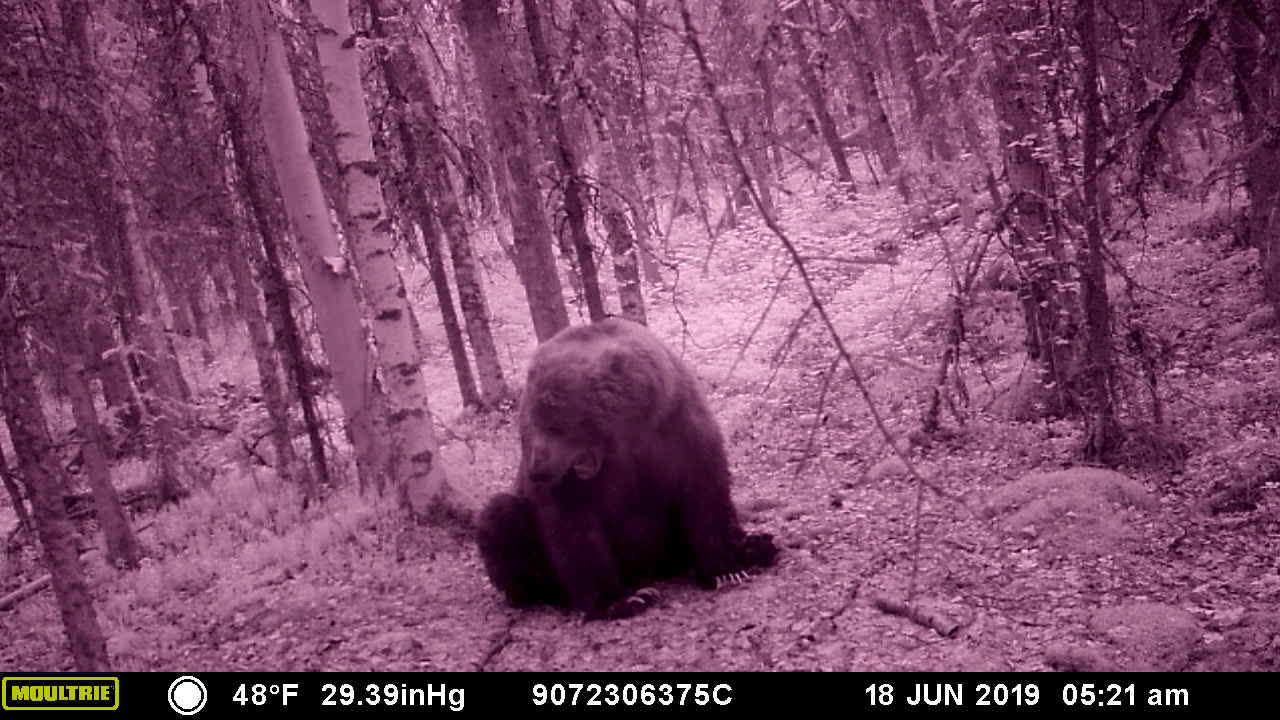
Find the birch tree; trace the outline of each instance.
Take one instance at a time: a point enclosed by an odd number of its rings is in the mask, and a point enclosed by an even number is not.
[[[372,359],[361,322],[361,313],[351,272],[330,219],[330,212],[309,147],[310,143],[287,62],[283,41],[264,0],[239,0],[247,32],[244,44],[247,95],[259,103],[261,121],[272,165],[295,238],[299,264],[314,307],[315,317],[353,447],[361,485],[381,489],[385,482],[387,448],[383,436],[375,430]]]
[[[346,0],[322,0],[311,4],[321,27],[316,44],[335,125],[340,175],[345,187],[349,213],[348,236],[370,310],[372,331],[378,347],[377,357],[388,404],[386,422],[392,448],[389,471],[408,507],[415,513],[424,514],[443,493],[447,479],[440,457],[422,371],[422,351],[415,339],[413,312],[393,254],[394,241],[380,183],[360,74],[359,51]]]
[[[380,4],[373,0],[370,4],[374,35],[392,46],[379,56],[391,104],[399,109],[396,123],[412,192],[422,197],[410,200],[408,204],[429,203],[447,239],[460,306],[480,383],[481,401],[485,407],[494,407],[511,394],[503,373],[490,325],[490,315],[465,216],[448,167],[449,152],[441,117],[431,82],[406,37],[394,37],[385,30]]]

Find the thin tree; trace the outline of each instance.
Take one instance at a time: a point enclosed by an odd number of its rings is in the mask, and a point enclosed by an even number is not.
[[[484,404],[481,399],[471,367],[451,291],[442,251],[440,234],[434,217],[425,199],[419,196],[415,208],[431,281],[434,289],[463,404],[467,408],[482,408]]]
[[[179,129],[185,152],[193,153],[202,191],[208,193],[210,214],[221,230],[215,237],[198,237],[200,253],[212,277],[231,275],[236,311],[227,323],[242,322],[247,330],[257,372],[263,403],[270,421],[269,433],[274,447],[277,473],[284,482],[311,489],[312,477],[306,464],[298,462],[292,441],[293,436],[285,380],[268,323],[260,305],[261,293],[253,277],[253,266],[262,267],[262,250],[251,241],[244,214],[236,204],[235,174],[220,143],[214,141],[211,118],[220,101],[211,85],[210,75],[223,82],[219,68],[210,68],[200,21],[188,23],[185,6],[156,19],[156,24],[165,37],[165,47],[179,56],[183,73],[166,73],[163,82],[168,85],[185,75],[185,88],[195,88],[195,94],[174,88],[169,93],[173,125]],[[188,297],[193,321],[198,327],[204,322],[197,282],[189,279],[181,282]],[[202,350],[211,354],[206,328]],[[196,72],[197,64],[188,60],[198,60],[207,72]],[[194,37],[185,36],[187,26],[194,28]],[[244,140],[233,137],[233,144]],[[232,132],[243,133],[238,126]]]
[[[911,120],[915,132],[920,139],[929,159],[954,160],[955,152],[943,122],[939,121],[937,106],[937,95],[926,87],[927,67],[919,46],[929,41],[921,36],[920,29],[913,24],[913,8],[905,7],[914,4],[912,0],[879,0],[876,15],[880,25],[887,31],[897,64],[907,88]]]
[[[897,139],[889,119],[888,112],[879,90],[876,72],[868,56],[865,37],[859,24],[850,15],[846,20],[849,35],[854,41],[851,51],[854,67],[854,83],[861,91],[870,145],[879,158],[885,172],[894,178],[896,187],[904,201],[910,202],[912,197],[910,178],[903,165]]]
[[[391,105],[397,109],[395,122],[408,176],[409,192],[417,197],[404,199],[412,204],[429,203],[447,239],[460,306],[480,383],[481,400],[484,407],[495,407],[512,393],[505,380],[490,326],[489,312],[465,217],[447,165],[450,154],[434,93],[429,80],[407,39],[387,32],[378,0],[370,0],[371,28],[378,38],[391,44],[387,51],[378,55]]]
[[[1101,103],[1098,90],[1098,57],[1095,0],[1078,0],[1077,26],[1082,52],[1080,75],[1084,116],[1082,159],[1084,212],[1086,236],[1082,254],[1083,260],[1080,272],[1084,316],[1087,327],[1085,361],[1082,371],[1081,390],[1087,415],[1085,452],[1087,457],[1098,460],[1107,458],[1117,448],[1122,437],[1116,417],[1113,386],[1114,370],[1112,358],[1110,304],[1107,295],[1101,209],[1099,205],[1098,186],[1099,144],[1101,132]]]
[[[775,52],[771,42],[765,42],[753,64],[753,70],[761,87],[764,113],[765,136],[772,156],[772,166],[780,176],[782,171],[782,147],[777,127],[777,119],[778,105],[775,84],[776,69]],[[772,29],[768,31],[771,37]]]
[[[1280,84],[1274,64],[1280,60],[1280,11],[1275,2],[1264,0],[1233,0],[1223,4],[1228,12],[1227,24],[1232,56],[1232,70],[1236,104],[1240,114],[1241,143],[1245,146],[1241,163],[1244,186],[1250,201],[1241,233],[1243,241],[1259,250],[1263,274],[1263,289],[1266,298],[1280,315],[1280,221],[1277,216],[1280,205],[1280,142],[1277,138],[1277,119],[1280,115]]]
[[[196,38],[199,60],[206,69],[207,89],[220,113],[231,146],[230,175],[240,202],[246,209],[251,231],[234,239],[243,244],[243,252],[236,244],[225,249],[230,253],[254,258],[273,343],[301,409],[312,458],[313,472],[299,465],[306,498],[317,495],[317,485],[330,485],[322,423],[316,405],[315,390],[292,303],[281,255],[282,222],[268,196],[269,177],[256,158],[265,153],[256,152],[249,128],[246,87],[242,77],[226,71],[214,55],[205,25],[198,18],[189,24]],[[238,283],[252,280],[246,275],[237,282],[237,294],[253,290]]]
[[[123,267],[131,300],[135,305],[133,329],[147,366],[155,370],[151,381],[159,396],[156,403],[140,403],[155,431],[156,483],[161,499],[174,502],[185,493],[177,477],[174,455],[179,445],[174,408],[179,401],[190,396],[171,343],[166,339],[157,302],[159,295],[151,279],[135,199],[123,166],[124,151],[99,78],[93,37],[90,6],[86,0],[60,0],[64,37],[84,79],[86,112],[94,119],[101,143],[108,208],[108,227],[99,231],[115,235],[101,243],[122,253],[114,261]]]
[[[513,187],[511,195],[512,229],[518,269],[523,282],[537,338],[543,342],[570,323],[552,250],[552,233],[540,203],[541,197],[534,171],[535,153],[529,120],[525,111],[527,94],[514,71],[514,60],[504,38],[496,0],[460,0],[457,12],[473,57],[488,121],[496,143],[495,154],[503,158]]]
[[[819,77],[811,59],[811,53],[804,40],[800,27],[813,25],[812,20],[805,15],[803,6],[798,4],[789,11],[789,34],[801,81],[801,85],[816,119],[820,133],[834,163],[839,181],[854,189],[854,183],[841,136],[829,107],[823,83]]]
[[[31,503],[32,517],[50,576],[74,665],[80,672],[101,672],[109,669],[109,657],[80,559],[75,534],[67,515],[63,498],[66,482],[59,467],[25,344],[23,328],[18,319],[21,309],[15,306],[19,292],[14,283],[19,273],[5,261],[0,269],[0,402],[17,458],[19,471]]]
[[[607,40],[608,24],[597,6],[583,0],[576,0],[574,9],[575,27],[586,32],[581,51],[595,85],[605,91],[588,99],[595,110],[594,120],[604,141],[601,145],[599,165],[602,183],[598,212],[607,234],[622,315],[644,325],[647,321],[640,272],[641,251],[628,223],[626,196],[627,192],[621,157],[629,155],[628,139],[615,130],[621,121],[615,108],[617,85],[605,70],[609,65],[607,58],[609,47]],[[632,213],[632,218],[642,218],[644,213]]]
[[[105,306],[89,318],[85,331],[90,350],[88,359],[90,367],[100,384],[104,401],[114,419],[127,435],[134,436],[140,430],[142,414],[135,395],[131,390],[129,370],[124,353],[117,352],[119,345],[116,340],[111,321],[112,298]]]
[[[529,36],[535,71],[543,98],[547,124],[553,129],[553,155],[565,185],[564,196],[564,208],[576,257],[584,295],[590,318],[595,322],[606,317],[592,245],[587,231],[586,198],[587,185],[581,173],[576,140],[570,133],[559,98],[560,92],[554,80],[541,15],[537,0],[522,0],[526,29]]]
[[[106,560],[118,567],[137,568],[139,561],[139,548],[136,537],[113,484],[103,428],[99,420],[89,382],[89,372],[82,330],[85,324],[83,318],[90,312],[86,294],[75,286],[75,280],[69,279],[59,292],[59,288],[47,288],[46,297],[53,302],[61,301],[61,307],[53,305],[44,307],[43,320],[55,345],[53,354],[57,362],[57,371],[65,386],[79,436],[85,471],[94,504],[95,518],[103,534]]]
[[[640,277],[639,260],[635,239],[629,227],[624,205],[613,191],[607,191],[602,201],[601,218],[606,229],[618,291],[621,312],[622,316],[641,324],[647,324],[644,299]]]
[[[630,216],[632,232],[628,232],[632,239],[641,271],[648,282],[661,285],[663,281],[656,255],[651,228],[652,208],[651,198],[642,188],[641,174],[629,170],[652,161],[646,160],[647,116],[644,108],[643,85],[634,75],[642,74],[645,66],[643,47],[633,46],[636,68],[635,73],[615,54],[609,54],[620,44],[619,33],[610,16],[602,11],[600,4],[589,0],[573,0],[573,35],[582,45],[580,53],[575,47],[569,52],[572,59],[585,58],[587,67],[574,69],[591,82],[580,84],[579,93],[585,96],[605,146],[603,153],[614,168],[628,168],[627,172],[611,172],[606,182],[604,204],[623,201]],[[637,16],[621,42],[641,43],[645,4],[641,2],[636,5]],[[695,184],[702,181],[695,171]]]
[[[238,233],[223,244],[224,259],[233,281],[240,315],[248,333],[257,371],[264,404],[271,423],[270,432],[276,452],[276,471],[283,482],[292,483],[301,480],[300,484],[309,495],[313,494],[311,477],[306,466],[298,464],[293,449],[287,398],[282,381],[281,370],[267,320],[259,304],[261,295],[253,278],[250,260],[245,256],[258,249]],[[230,223],[229,227],[238,229],[236,223]]]

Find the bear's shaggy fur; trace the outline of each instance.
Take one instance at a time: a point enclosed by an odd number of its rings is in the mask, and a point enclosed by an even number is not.
[[[692,572],[700,586],[713,589],[726,580],[739,580],[749,568],[771,565],[777,552],[770,535],[743,533],[730,496],[730,476],[722,433],[686,364],[645,327],[624,319],[610,318],[593,324],[568,328],[539,347],[532,360],[518,413],[521,454],[514,491],[493,497],[478,519],[478,543],[489,577],[514,605],[546,604],[571,607],[593,617],[619,617],[643,611],[650,594],[633,595],[644,583]]]

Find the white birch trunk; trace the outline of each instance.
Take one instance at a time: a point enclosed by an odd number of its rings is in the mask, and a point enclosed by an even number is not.
[[[240,0],[247,31],[244,46],[248,92],[260,101],[266,143],[295,240],[298,258],[314,309],[316,320],[356,457],[361,486],[383,487],[386,475],[385,446],[375,429],[372,390],[372,360],[361,323],[361,310],[337,234],[329,218],[329,209],[315,164],[309,152],[309,140],[279,31],[264,0]]]
[[[310,4],[323,29],[317,35],[317,49],[334,122],[340,174],[344,182],[350,215],[347,230],[356,265],[371,307],[371,322],[387,397],[387,427],[392,447],[389,469],[409,508],[416,514],[425,513],[442,494],[446,481],[422,373],[422,352],[415,339],[412,310],[392,252],[394,240],[382,192],[360,76],[360,59],[347,0],[323,0]]]

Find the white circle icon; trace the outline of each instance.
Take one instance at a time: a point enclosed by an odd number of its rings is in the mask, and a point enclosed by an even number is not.
[[[198,678],[188,675],[177,677],[170,686],[168,692],[168,701],[171,708],[180,715],[188,716],[196,714],[205,706],[207,698],[207,688]]]

